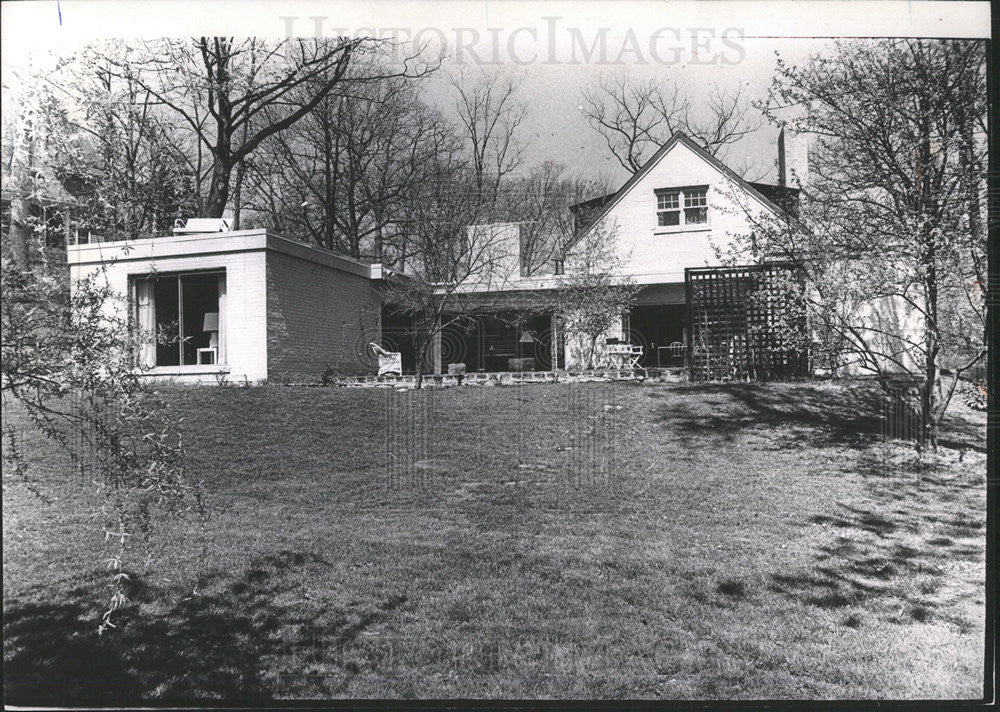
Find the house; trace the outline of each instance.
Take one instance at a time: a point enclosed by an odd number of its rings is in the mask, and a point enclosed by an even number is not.
[[[796,212],[798,190],[787,186],[749,183],[683,133],[675,133],[617,192],[573,206],[582,223],[578,241],[599,230],[611,236],[621,276],[629,276],[641,289],[635,306],[622,316],[620,327],[605,335],[642,346],[642,367],[680,367],[698,346],[693,340],[688,271],[722,266],[718,250],[729,248],[735,236],[749,233],[765,214],[784,220]],[[486,289],[477,285],[460,296],[471,303],[490,304],[494,314],[478,317],[473,323],[445,330],[435,354],[435,372],[447,368],[449,362],[462,361],[472,370],[501,370],[511,358],[533,356],[539,368],[579,367],[581,355],[566,334],[560,334],[553,312],[546,313],[538,296],[559,288],[562,259],[531,277],[521,277],[514,271],[519,261],[514,259],[507,274]],[[520,244],[517,225],[483,226],[510,230],[510,244]],[[731,346],[715,344],[717,351]],[[403,325],[391,324],[399,332]]]
[[[99,270],[128,305],[134,326],[147,340],[137,357],[149,377],[201,382],[229,381],[316,381],[327,368],[346,374],[374,373],[375,359],[366,346],[371,341],[402,352],[404,373],[415,368],[414,320],[385,300],[383,266],[365,264],[261,230],[229,231],[224,224],[191,222],[171,236],[148,240],[68,245],[67,250],[73,280]],[[660,148],[618,191],[574,207],[580,219],[579,239],[602,229],[612,235],[620,271],[642,287],[635,305],[608,335],[643,346],[641,366],[679,366],[699,348],[692,338],[690,270],[721,265],[716,250],[751,228],[753,210],[781,217],[793,211],[798,192],[791,188],[749,183],[680,132]],[[563,277],[561,259],[525,277],[518,223],[470,227],[492,231],[512,247],[504,274],[460,288],[453,298],[479,307],[477,316],[438,333],[431,348],[433,373],[442,373],[452,363],[464,363],[469,371],[509,370],[513,359],[540,370],[579,366],[579,358],[542,296],[558,290]],[[154,343],[155,331],[174,337],[169,343]]]
[[[129,308],[132,323],[145,338],[138,356],[145,376],[182,382],[214,382],[316,381],[326,368],[349,373],[365,372],[371,364],[365,346],[378,335],[380,302],[374,287],[378,269],[262,230],[208,232],[209,226],[196,224],[169,237],[121,242],[68,245],[67,250],[72,285],[86,275],[98,274],[123,300],[111,308]],[[170,339],[156,339],[153,334],[166,332]]]

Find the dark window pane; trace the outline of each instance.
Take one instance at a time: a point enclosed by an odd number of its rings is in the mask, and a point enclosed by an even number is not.
[[[664,211],[658,213],[658,226],[675,226],[679,225],[679,218],[680,214],[679,211]]]
[[[198,349],[218,346],[219,274],[210,275],[185,275],[181,277],[183,300],[183,329],[184,343],[183,348],[183,365],[193,365],[198,362],[197,355]],[[207,361],[207,355],[202,359]]]
[[[690,208],[685,210],[685,220],[687,224],[702,224],[707,223],[707,208],[703,207],[699,208]]]
[[[179,365],[180,360],[177,340],[179,331],[178,290],[178,281],[176,277],[163,277],[155,279],[154,296],[156,327],[158,339],[156,349],[156,366],[174,366]]]

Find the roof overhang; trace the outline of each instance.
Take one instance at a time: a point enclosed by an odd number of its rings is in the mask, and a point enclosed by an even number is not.
[[[373,280],[374,266],[363,263],[262,229],[211,233],[172,235],[154,238],[72,245],[67,246],[67,260],[70,265],[83,266],[97,266],[113,262],[134,262],[164,259],[191,258],[230,253],[271,252],[282,254]]]
[[[603,207],[586,229],[580,233],[574,243],[578,242],[606,217],[637,184],[642,181],[655,165],[680,143],[684,145],[719,172],[732,183],[741,189],[777,218],[787,220],[798,227],[798,221],[786,211],[761,193],[742,177],[692,139],[682,132],[675,132],[643,165],[636,173],[632,175],[610,199],[606,196],[579,204],[596,203],[604,201]]]

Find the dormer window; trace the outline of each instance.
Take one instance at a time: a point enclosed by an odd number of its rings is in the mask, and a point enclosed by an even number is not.
[[[707,189],[703,188],[688,189],[684,192],[685,218],[685,224],[703,224],[707,223]]]
[[[663,227],[680,225],[680,191],[657,192],[657,204],[658,226]]]
[[[685,226],[706,226],[708,222],[707,185],[681,188],[659,189],[655,191],[657,203],[657,228],[681,228]]]

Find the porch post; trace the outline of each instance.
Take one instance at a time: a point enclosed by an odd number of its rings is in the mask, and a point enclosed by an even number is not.
[[[550,348],[551,370],[556,372],[559,367],[558,361],[559,343],[559,335],[558,320],[555,314],[550,315]]]
[[[442,371],[441,351],[442,353],[441,344],[442,335],[439,328],[440,320],[434,325],[437,330],[434,335],[432,340],[431,349],[433,368],[433,373],[436,375],[440,375]]]
[[[485,371],[485,357],[484,352],[485,348],[484,325],[484,316],[478,316],[476,320],[477,325],[476,329],[477,347],[477,370],[481,371]]]

